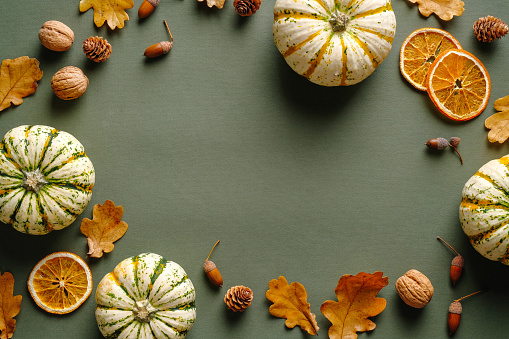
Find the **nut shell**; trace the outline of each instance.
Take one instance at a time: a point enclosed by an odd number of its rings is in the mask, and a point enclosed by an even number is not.
[[[403,301],[408,305],[415,308],[422,308],[426,306],[432,298],[434,291],[434,289],[429,279],[422,273],[414,269],[407,272],[396,281],[396,290]]]
[[[57,21],[47,21],[42,26],[39,31],[39,38],[42,44],[47,48],[54,51],[64,51],[68,50],[72,46],[74,39],[74,34],[72,30],[66,25],[61,22]]]
[[[56,96],[64,100],[70,100],[75,99],[83,95],[88,87],[89,81],[85,75],[80,68],[72,66],[68,66],[61,69],[52,76],[51,82],[51,86]]]

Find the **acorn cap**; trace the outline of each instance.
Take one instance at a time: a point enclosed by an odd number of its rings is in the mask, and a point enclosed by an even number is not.
[[[460,255],[458,255],[454,257],[451,263],[451,265],[456,266],[463,268],[464,266],[464,258]]]
[[[460,302],[458,301],[454,301],[450,304],[449,309],[449,313],[457,314],[461,314],[462,312],[462,306]]]
[[[204,264],[204,269],[205,273],[207,273],[217,268],[214,262],[210,260],[206,260]]]

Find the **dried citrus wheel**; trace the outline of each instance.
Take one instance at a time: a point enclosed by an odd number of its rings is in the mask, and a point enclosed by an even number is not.
[[[28,288],[31,295],[38,306],[50,313],[63,314],[71,312],[80,306],[89,296],[92,290],[92,276],[89,268],[85,261],[75,254],[67,252],[55,252],[42,259],[32,270],[28,280]]]
[[[439,55],[430,68],[426,81],[428,94],[438,109],[448,117],[454,120],[463,121],[471,119],[479,115],[485,108],[488,102],[491,90],[491,85],[489,75],[483,64],[472,54],[463,50],[457,49],[451,49]]]
[[[426,91],[426,87],[425,82],[428,71],[431,65],[439,54],[445,51],[453,48],[458,49],[462,48],[458,41],[449,33],[443,30],[435,28],[421,28],[411,33],[406,39],[402,45],[400,53],[400,69],[402,74],[408,82],[419,90]]]

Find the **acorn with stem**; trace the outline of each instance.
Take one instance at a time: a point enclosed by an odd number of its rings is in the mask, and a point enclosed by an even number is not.
[[[473,295],[485,292],[482,290],[475,292],[455,300],[451,303],[449,307],[447,324],[450,336],[451,335],[453,335],[457,330],[459,326],[461,318],[462,308],[460,301]]]
[[[171,49],[173,45],[173,37],[166,21],[167,20],[163,20],[163,22],[170,36],[170,41],[164,41],[152,45],[147,48],[144,53],[144,56],[150,58],[154,58],[168,53]]]
[[[223,279],[221,274],[213,261],[209,260],[211,254],[214,249],[220,241],[221,240],[218,240],[213,247],[208,256],[204,264],[204,270],[207,276],[213,285],[218,287],[222,287],[223,283]]]
[[[458,137],[451,137],[449,142],[444,138],[433,138],[428,140],[425,145],[430,148],[432,149],[439,150],[443,150],[448,147],[451,147],[458,155],[462,165],[463,161],[462,157],[458,151],[457,148],[460,142],[460,138]]]
[[[456,253],[456,255],[453,259],[451,263],[450,273],[450,277],[453,284],[454,285],[456,284],[460,277],[461,276],[464,265],[464,258],[450,245],[439,236],[436,238],[442,242]]]

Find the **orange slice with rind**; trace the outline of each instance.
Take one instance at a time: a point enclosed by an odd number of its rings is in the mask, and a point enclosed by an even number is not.
[[[464,121],[469,120],[479,115],[486,108],[491,92],[491,81],[487,70],[480,60],[470,53],[460,49],[451,49],[440,54],[430,67],[426,81],[428,94],[439,111],[451,119],[459,121]]]
[[[426,91],[426,86],[425,82],[428,71],[431,65],[439,54],[453,48],[458,49],[462,48],[459,42],[449,33],[443,30],[436,28],[430,28],[426,27],[414,31],[407,37],[402,45],[400,53],[400,70],[405,79],[416,88],[422,91]]]
[[[92,290],[92,275],[88,266],[85,261],[75,254],[68,252],[55,252],[45,257],[35,266],[31,272],[27,283],[29,291],[36,304],[45,311],[56,314],[64,314],[69,313],[77,309],[89,296]]]

